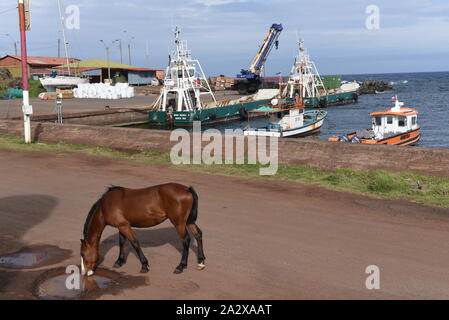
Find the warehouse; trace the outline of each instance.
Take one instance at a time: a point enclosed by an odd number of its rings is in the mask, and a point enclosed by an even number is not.
[[[36,57],[28,56],[27,61],[29,74],[34,77],[40,77],[51,74],[53,68],[67,63],[67,58],[43,57]],[[22,62],[21,56],[10,55],[6,55],[0,58],[0,67],[6,68],[10,71],[14,78],[21,77],[21,60]],[[73,58],[68,58],[69,63],[75,63],[80,60]]]
[[[163,80],[163,70],[135,67],[137,66],[128,65],[100,59],[91,59],[60,66],[54,69],[59,71],[63,71],[69,68],[75,73],[90,77],[90,83],[100,83],[110,78],[116,82],[127,82],[132,85],[146,85],[150,84],[155,80]]]

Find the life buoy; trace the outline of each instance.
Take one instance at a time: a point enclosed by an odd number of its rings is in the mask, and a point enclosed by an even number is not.
[[[359,138],[356,136],[355,136],[351,138],[350,141],[352,143],[361,143],[360,138]]]
[[[346,135],[344,136],[339,136],[338,139],[339,142],[349,142],[349,140],[347,136]]]
[[[247,110],[242,106],[239,110],[239,114],[241,119],[243,120],[247,120],[249,115]]]

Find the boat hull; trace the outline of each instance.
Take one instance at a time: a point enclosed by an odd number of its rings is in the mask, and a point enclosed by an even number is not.
[[[55,77],[47,77],[41,78],[39,79],[43,87],[49,92],[54,91],[59,87],[75,87],[80,84],[83,83],[88,83],[88,79],[79,77],[65,76],[57,76]]]
[[[170,124],[176,126],[191,126],[194,121],[201,121],[202,124],[206,125],[210,125],[221,122],[240,120],[244,120],[248,116],[248,112],[258,108],[269,103],[270,99],[263,99],[265,100],[260,100],[216,107],[194,111],[176,111],[172,115],[165,111],[149,111],[149,124],[164,125]]]
[[[349,92],[341,92],[320,97],[304,98],[304,106],[307,108],[320,108],[330,106],[334,106],[354,103],[358,101],[358,93],[355,91],[351,91]]]
[[[285,138],[302,137],[311,135],[315,134],[319,132],[322,126],[327,115],[327,113],[324,113],[324,116],[318,118],[314,121],[302,127],[283,131],[268,130],[258,129],[249,129],[244,131],[244,135],[249,136],[254,136],[281,137]]]
[[[377,144],[381,144],[400,145],[414,145],[419,142],[419,141],[421,137],[421,133],[420,129],[412,131],[411,131],[398,135],[391,137],[378,141],[377,140]]]
[[[371,139],[360,139],[360,143],[364,144],[377,145],[400,145],[404,146],[417,144],[420,140],[421,136],[421,132],[419,128],[418,130],[413,130],[403,133],[390,137],[381,140]],[[339,137],[334,137],[327,139],[330,141],[339,141]],[[355,132],[347,135],[348,139],[350,139],[356,135]]]

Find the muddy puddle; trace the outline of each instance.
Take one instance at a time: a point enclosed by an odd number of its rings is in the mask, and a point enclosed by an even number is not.
[[[26,247],[17,252],[8,254],[0,255],[0,268],[19,269],[28,269],[37,268],[50,265],[59,263],[63,261],[71,256],[71,251],[54,246],[40,245],[42,246],[38,246]]]
[[[60,300],[83,299],[95,299],[105,294],[117,294],[123,290],[137,287],[142,285],[146,285],[147,282],[145,277],[139,277],[123,276],[119,273],[101,268],[97,269],[94,275],[90,277],[79,275],[78,281],[72,277],[70,278],[71,274],[66,272],[66,268],[57,268],[48,271],[43,274],[35,281],[34,288],[34,294],[36,298],[47,300]]]

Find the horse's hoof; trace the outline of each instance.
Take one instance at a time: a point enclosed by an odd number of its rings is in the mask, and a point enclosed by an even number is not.
[[[149,266],[142,266],[141,271],[140,269],[140,273],[148,273],[149,271]]]
[[[206,265],[203,263],[199,263],[197,266],[197,270],[201,271],[201,270],[205,269]]]
[[[180,266],[179,266],[174,270],[174,274],[179,274],[183,273],[183,270],[188,267]]]

